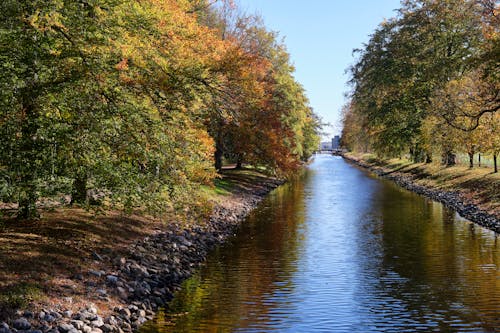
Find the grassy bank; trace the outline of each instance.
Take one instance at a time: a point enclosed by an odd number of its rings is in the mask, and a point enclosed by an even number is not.
[[[98,284],[99,276],[94,276],[88,272],[110,271],[110,264],[125,255],[131,244],[159,233],[176,223],[183,228],[193,228],[207,221],[188,221],[180,222],[137,215],[124,215],[119,212],[112,211],[96,214],[80,208],[58,207],[50,210],[42,210],[42,219],[31,221],[19,221],[7,218],[0,219],[0,321],[8,319],[15,309],[32,309],[51,308],[77,310],[92,301],[104,312],[120,302],[120,298],[110,294],[106,299],[95,298],[91,291]],[[268,192],[271,184],[276,183],[275,179],[268,177],[253,170],[223,170],[221,178],[217,180],[214,187],[209,187],[205,189],[216,207],[223,207],[228,210],[235,210],[244,203],[245,198],[254,194],[263,195]]]
[[[495,216],[500,219],[500,173],[493,173],[491,168],[487,167],[476,167],[472,168],[462,165],[447,167],[435,162],[427,164],[423,163],[414,163],[406,159],[381,159],[372,154],[346,153],[346,157],[362,163],[379,173],[388,174],[395,174],[407,177],[415,184],[448,192],[458,192],[466,201]]]

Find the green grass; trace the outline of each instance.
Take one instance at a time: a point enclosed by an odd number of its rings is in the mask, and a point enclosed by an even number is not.
[[[27,307],[30,302],[33,302],[41,299],[43,295],[42,290],[36,284],[24,282],[19,284],[18,284],[11,287],[7,287],[4,291],[0,292],[0,310],[3,308],[12,309],[16,309],[23,308]]]

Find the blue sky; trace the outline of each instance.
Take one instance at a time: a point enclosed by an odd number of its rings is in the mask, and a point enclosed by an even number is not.
[[[334,126],[324,129],[328,134],[324,139],[340,133],[340,109],[345,102],[344,94],[348,89],[346,82],[348,78],[344,71],[356,61],[352,54],[353,49],[362,47],[362,43],[369,41],[369,36],[383,19],[395,16],[394,10],[400,7],[400,0],[238,0],[239,6],[244,12],[261,14],[268,29],[279,32],[281,37],[285,37],[285,42],[296,69],[295,77],[305,88],[311,104],[317,114]]]

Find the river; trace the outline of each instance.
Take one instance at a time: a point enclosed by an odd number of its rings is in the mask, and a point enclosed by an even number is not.
[[[155,321],[142,328],[142,333],[159,332],[494,332],[500,331],[500,247],[498,235],[461,218],[440,204],[400,188],[388,181],[377,178],[337,157],[319,154],[302,176],[272,192],[250,216],[233,239],[213,252],[204,266],[186,282],[171,304],[169,313],[160,313]]]

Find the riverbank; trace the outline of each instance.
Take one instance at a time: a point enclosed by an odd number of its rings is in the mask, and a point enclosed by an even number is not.
[[[370,154],[363,154],[345,153],[343,158],[380,176],[391,180],[407,189],[442,203],[459,213],[463,217],[482,226],[494,231],[500,234],[500,175],[492,173],[491,169],[485,168],[478,168],[470,169],[464,166],[445,167],[437,164],[414,163],[401,159],[392,159],[386,160],[377,158]]]
[[[61,208],[45,212],[41,221],[20,223],[2,219],[0,226],[0,333],[14,333],[20,331],[60,333],[86,333],[129,332],[135,330],[146,321],[152,319],[157,309],[165,305],[179,286],[205,258],[208,252],[233,234],[246,215],[273,189],[282,184],[281,180],[271,178],[250,170],[225,170],[216,190],[213,213],[206,221],[184,224],[137,216],[124,216],[115,212],[94,216],[83,209]]]

